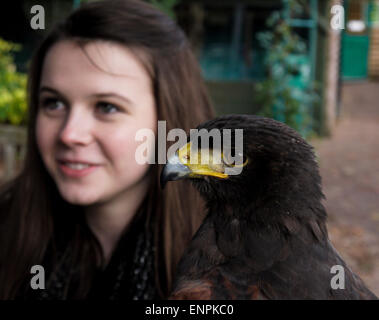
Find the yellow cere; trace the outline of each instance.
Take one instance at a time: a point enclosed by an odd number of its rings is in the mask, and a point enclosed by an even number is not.
[[[224,166],[221,159],[222,156],[219,150],[191,150],[191,141],[178,150],[178,154],[179,160],[191,170],[190,176],[214,176],[220,178],[226,178],[229,176],[224,173]]]

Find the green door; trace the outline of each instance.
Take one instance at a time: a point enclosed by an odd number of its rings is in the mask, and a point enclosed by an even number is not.
[[[344,34],[342,38],[342,71],[343,79],[363,79],[367,77],[368,73],[368,54],[369,40],[368,36],[355,36]]]
[[[346,1],[345,12],[346,16],[345,23],[345,28],[342,35],[341,46],[342,46],[341,61],[341,67],[342,77],[344,80],[355,79],[363,79],[367,78],[368,72],[369,33],[368,17],[369,1],[361,0],[351,0]]]

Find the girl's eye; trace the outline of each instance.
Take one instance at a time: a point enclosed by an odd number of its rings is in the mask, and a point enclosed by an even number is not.
[[[120,109],[116,106],[113,104],[105,102],[98,102],[96,106],[98,107],[101,112],[107,114],[114,113],[120,111]]]
[[[41,104],[43,108],[49,111],[57,110],[58,109],[64,107],[64,103],[61,101],[55,98],[47,98],[42,100],[42,104]]]

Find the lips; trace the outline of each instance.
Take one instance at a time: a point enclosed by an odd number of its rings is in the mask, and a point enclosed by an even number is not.
[[[91,163],[86,161],[75,161],[63,159],[64,160],[58,160],[59,167],[62,173],[70,177],[77,178],[82,177],[88,175],[96,170],[100,167],[100,165]]]
[[[94,165],[100,165],[96,163],[91,161],[82,160],[78,159],[79,160],[74,159],[62,158],[63,159],[59,159],[57,160],[61,163],[73,163],[77,164]]]

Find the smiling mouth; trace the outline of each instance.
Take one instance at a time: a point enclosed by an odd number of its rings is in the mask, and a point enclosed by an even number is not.
[[[62,161],[58,161],[59,167],[62,173],[63,172],[66,176],[75,177],[82,177],[91,173],[100,167],[102,167],[100,165],[96,165],[81,163],[70,162]]]
[[[80,170],[93,166],[93,165],[82,163],[78,163],[68,162],[60,161],[61,164],[66,166],[72,169],[76,170]]]

